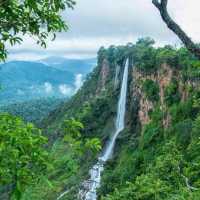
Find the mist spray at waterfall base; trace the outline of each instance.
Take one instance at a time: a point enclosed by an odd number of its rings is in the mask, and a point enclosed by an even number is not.
[[[115,126],[115,130],[116,130],[105,149],[105,150],[102,156],[98,158],[98,162],[90,169],[90,179],[86,181],[86,182],[82,184],[89,189],[85,193],[82,189],[79,193],[79,198],[83,200],[96,200],[97,198],[97,190],[100,186],[101,178],[101,173],[103,172],[105,163],[110,157],[111,159],[112,154],[115,144],[117,138],[119,134],[124,128],[125,121],[126,101],[127,92],[128,74],[128,69],[129,63],[128,59],[127,59],[123,75],[122,85],[121,86],[120,97],[118,103],[117,117],[116,119]]]

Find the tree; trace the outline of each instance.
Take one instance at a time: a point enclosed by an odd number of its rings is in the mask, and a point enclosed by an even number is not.
[[[158,83],[157,83],[154,81],[150,79],[147,79],[143,82],[142,89],[144,92],[147,98],[148,99],[153,102],[157,102],[159,99],[159,87]]]
[[[94,154],[98,153],[101,149],[101,144],[99,139],[97,138],[87,139],[89,138],[83,138],[83,136],[81,134],[81,130],[85,129],[84,128],[83,124],[80,122],[72,118],[73,119],[68,119],[64,120],[62,127],[64,134],[65,134],[63,140],[69,144],[70,146],[71,147],[75,149],[73,151],[77,153],[77,149],[79,153],[89,153],[91,156],[91,153]]]
[[[136,65],[140,71],[147,74],[150,73],[155,72],[155,71],[157,68],[155,60],[156,52],[154,48],[153,49],[153,44],[155,43],[153,39],[146,37],[148,38],[141,38],[136,42],[133,59],[136,64]]]
[[[170,16],[167,9],[168,0],[152,0],[152,2],[159,11],[162,18],[164,22],[165,22],[169,29],[173,31],[180,39],[189,51],[195,55],[199,60],[200,58],[200,47],[191,40],[191,39],[181,28]]]
[[[73,9],[75,4],[74,0],[36,0],[38,1],[30,0],[26,0],[22,1],[18,0],[1,0],[0,3],[0,61],[6,59],[7,55],[7,51],[6,44],[9,43],[14,46],[17,43],[21,43],[23,40],[21,36],[24,35],[34,36],[38,44],[46,48],[46,42],[49,36],[52,36],[52,40],[55,39],[55,33],[63,31],[68,29],[68,28],[64,20],[62,19],[61,12],[66,9],[66,7]]]
[[[44,145],[47,141],[47,139],[41,135],[40,131],[30,123],[26,124],[19,118],[12,116],[8,114],[0,114],[0,186],[10,186],[11,190],[11,196],[15,196],[15,199],[20,199],[22,192],[25,190],[26,186],[31,185],[44,171],[48,165],[48,154],[45,149]]]

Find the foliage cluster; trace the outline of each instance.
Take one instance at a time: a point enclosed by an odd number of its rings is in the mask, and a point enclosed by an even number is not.
[[[104,58],[108,59],[108,60],[113,67],[116,64],[122,65],[128,56],[131,62],[137,69],[146,74],[156,73],[159,67],[164,63],[177,70],[181,70],[185,78],[190,79],[198,78],[199,72],[200,61],[196,58],[184,47],[178,48],[168,45],[161,47],[157,47],[159,48],[154,47],[155,41],[148,37],[146,38],[142,38],[138,40],[135,44],[129,43],[124,46],[115,46],[113,45],[106,49],[103,47],[101,47],[98,53],[98,63],[101,64]]]
[[[180,99],[181,94],[179,93],[178,82],[176,79],[173,79],[170,83],[165,89],[164,93],[164,97],[165,103],[169,106],[175,103],[177,103],[181,100]]]
[[[155,82],[153,80],[147,79],[143,82],[142,87],[142,89],[144,93],[145,94],[147,99],[153,102],[155,102],[159,100],[159,85]]]
[[[53,145],[49,150],[49,154],[50,166],[47,170],[44,176],[40,177],[39,182],[35,184],[29,186],[23,194],[22,200],[31,199],[29,198],[38,200],[43,199],[54,199],[58,197],[61,193],[65,191],[66,185],[67,185],[69,192],[64,196],[67,198],[75,199],[79,185],[82,179],[82,173],[83,167],[82,162],[83,156],[88,155],[92,160],[101,149],[100,141],[96,138],[82,138],[81,132],[84,127],[82,123],[74,119],[65,119],[62,125],[63,137],[59,139],[57,139]]]
[[[36,200],[56,198],[57,194],[62,191],[65,184],[70,183],[72,185],[79,180],[78,173],[81,166],[81,160],[84,154],[93,158],[101,149],[100,141],[96,138],[82,138],[81,131],[84,127],[83,124],[73,119],[64,120],[62,127],[63,137],[56,140],[52,146],[47,148],[47,138],[41,135],[41,131],[32,124],[23,122],[20,118],[7,114],[0,114],[0,134],[1,138],[0,145],[0,175],[1,195],[10,195],[9,199],[36,199]]]
[[[1,137],[0,146],[0,182],[1,186],[12,185],[12,191],[11,195],[13,195],[20,200],[22,192],[25,190],[25,186],[32,183],[32,181],[38,177],[47,168],[48,162],[48,154],[43,145],[47,142],[47,138],[43,137],[38,129],[31,124],[27,124],[23,122],[20,118],[14,117],[8,114],[0,114],[0,139]]]
[[[76,3],[72,0],[59,0],[55,1],[47,0],[33,1],[27,0],[23,1],[15,0],[9,1],[0,1],[0,17],[1,21],[0,28],[0,61],[6,59],[7,55],[7,48],[5,47],[6,43],[10,43],[11,45],[20,44],[23,40],[21,34],[25,35],[30,35],[34,36],[38,44],[46,48],[46,42],[48,39],[49,35],[52,35],[52,39],[55,39],[55,32],[60,32],[68,28],[65,22],[62,18],[61,12],[67,8],[72,8]]]
[[[6,105],[4,105],[0,106],[0,112],[6,112],[13,115],[20,117],[25,121],[33,123],[38,125],[42,120],[44,118],[48,116],[48,114],[62,104],[64,100],[63,99],[51,98],[41,98],[43,99],[29,100],[31,101],[22,102]]]

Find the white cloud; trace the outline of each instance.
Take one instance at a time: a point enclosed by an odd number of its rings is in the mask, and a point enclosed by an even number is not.
[[[50,93],[53,92],[53,87],[51,83],[47,82],[44,83],[44,88],[46,93]]]
[[[61,94],[67,96],[71,96],[73,93],[73,89],[65,84],[61,84],[60,86],[59,84],[59,90]]]
[[[69,22],[70,28],[69,32],[60,34],[59,34],[55,42],[49,42],[48,49],[43,49],[37,46],[32,38],[25,37],[23,45],[17,46],[11,48],[12,52],[9,58],[12,59],[17,57],[17,59],[32,59],[58,55],[68,57],[91,57],[95,55],[100,46],[108,46],[112,44],[125,44],[128,42],[134,42],[139,37],[149,36],[153,38],[157,41],[157,44],[164,44],[169,43],[176,44],[180,42],[173,32],[170,31],[162,20],[158,11],[153,5],[150,0],[84,0],[77,0],[77,5],[73,11],[67,10],[64,14],[64,18]],[[194,0],[169,0],[169,11],[172,16],[193,39],[198,42],[200,41],[200,30],[199,25],[200,17],[199,13],[200,1]]]
[[[83,83],[83,75],[81,74],[77,74],[75,77],[75,84],[74,82],[75,88],[75,92],[77,92],[79,90]]]

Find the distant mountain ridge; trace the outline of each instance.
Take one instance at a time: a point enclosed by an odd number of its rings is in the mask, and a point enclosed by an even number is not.
[[[81,60],[66,59],[61,57],[51,57],[41,61],[11,61],[0,65],[0,83],[1,87],[0,96],[0,104],[7,104],[26,101],[34,99],[53,97],[58,98],[65,98],[70,96],[75,93],[86,75],[93,69],[93,63],[95,63],[95,59]]]
[[[42,63],[43,63],[58,69],[66,71],[77,74],[78,73],[85,75],[92,71],[97,62],[97,60],[96,58],[80,59],[71,59],[60,57],[48,57],[48,58],[41,60],[38,61]]]

